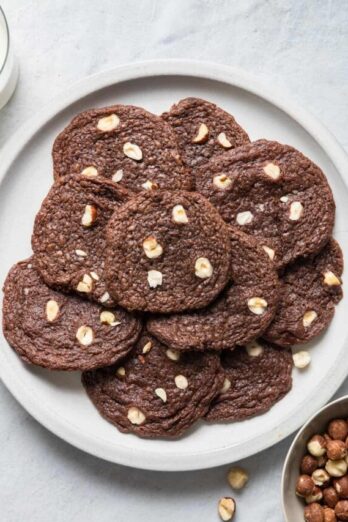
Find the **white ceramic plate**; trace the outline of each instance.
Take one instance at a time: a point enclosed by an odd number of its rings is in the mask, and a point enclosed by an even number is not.
[[[51,148],[54,138],[77,112],[92,107],[120,103],[139,105],[159,114],[173,103],[186,96],[198,96],[213,101],[234,115],[253,140],[260,138],[274,139],[294,145],[320,165],[325,172],[333,189],[337,205],[337,215],[335,233],[348,259],[348,190],[343,175],[348,162],[345,154],[329,133],[308,113],[273,91],[262,86],[254,79],[240,71],[212,64],[182,61],[158,61],[124,66],[84,80],[54,101],[14,135],[1,153],[0,172],[0,244],[1,257],[0,278],[2,282],[12,264],[30,255],[30,240],[34,217],[52,182]],[[102,419],[83,391],[78,373],[71,374],[47,371],[25,365],[1,337],[0,373],[4,383],[22,405],[40,422],[54,433],[79,448],[104,459],[134,467],[159,470],[183,470],[207,468],[240,459],[260,451],[279,441],[296,429],[332,396],[345,377],[348,369],[347,342],[348,301],[345,297],[338,307],[333,323],[326,334],[316,341],[312,351],[312,366],[302,374],[295,370],[293,390],[266,414],[240,423],[208,426],[203,423],[196,425],[190,433],[178,441],[143,440],[132,435],[121,434],[113,426]]]

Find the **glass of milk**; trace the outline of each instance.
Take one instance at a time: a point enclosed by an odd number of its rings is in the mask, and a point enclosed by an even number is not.
[[[8,26],[4,13],[0,6],[0,109],[8,102],[14,91],[17,83],[18,75],[18,65],[13,54],[13,50]]]

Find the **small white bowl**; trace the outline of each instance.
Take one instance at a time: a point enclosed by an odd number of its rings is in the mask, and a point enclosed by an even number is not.
[[[305,503],[295,493],[296,482],[300,472],[300,463],[303,456],[307,453],[306,444],[312,435],[324,433],[329,422],[335,418],[348,418],[348,396],[344,396],[328,404],[311,417],[297,434],[290,447],[285,460],[283,468],[281,484],[282,506],[285,519],[288,522],[298,522],[304,519],[304,511]]]

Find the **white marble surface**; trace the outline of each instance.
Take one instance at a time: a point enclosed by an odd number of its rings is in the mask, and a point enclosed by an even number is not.
[[[16,128],[56,94],[78,79],[119,64],[153,58],[193,58],[240,66],[287,91],[319,117],[348,150],[347,109],[348,47],[348,13],[346,0],[321,0],[306,2],[298,0],[245,0],[241,1],[219,0],[97,0],[39,0],[3,0],[1,4],[7,14],[20,63],[21,75],[17,91],[8,106],[0,112],[0,148]],[[160,521],[217,521],[216,504],[219,497],[231,493],[225,479],[227,467],[199,472],[169,474],[139,471],[107,463],[80,452],[52,435],[32,419],[0,383],[0,518],[5,522],[59,522]],[[291,437],[277,446],[242,462],[252,477],[244,492],[235,495],[239,506],[236,520],[278,522],[281,518],[279,487],[282,462],[290,442]],[[348,394],[347,380],[336,395]]]

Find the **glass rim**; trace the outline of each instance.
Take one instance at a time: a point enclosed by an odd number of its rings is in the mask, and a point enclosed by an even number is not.
[[[2,17],[4,21],[6,33],[7,35],[7,46],[3,62],[4,63],[0,64],[0,73],[2,72],[6,64],[9,53],[10,41],[10,35],[9,28],[5,14],[0,4],[0,17]]]

